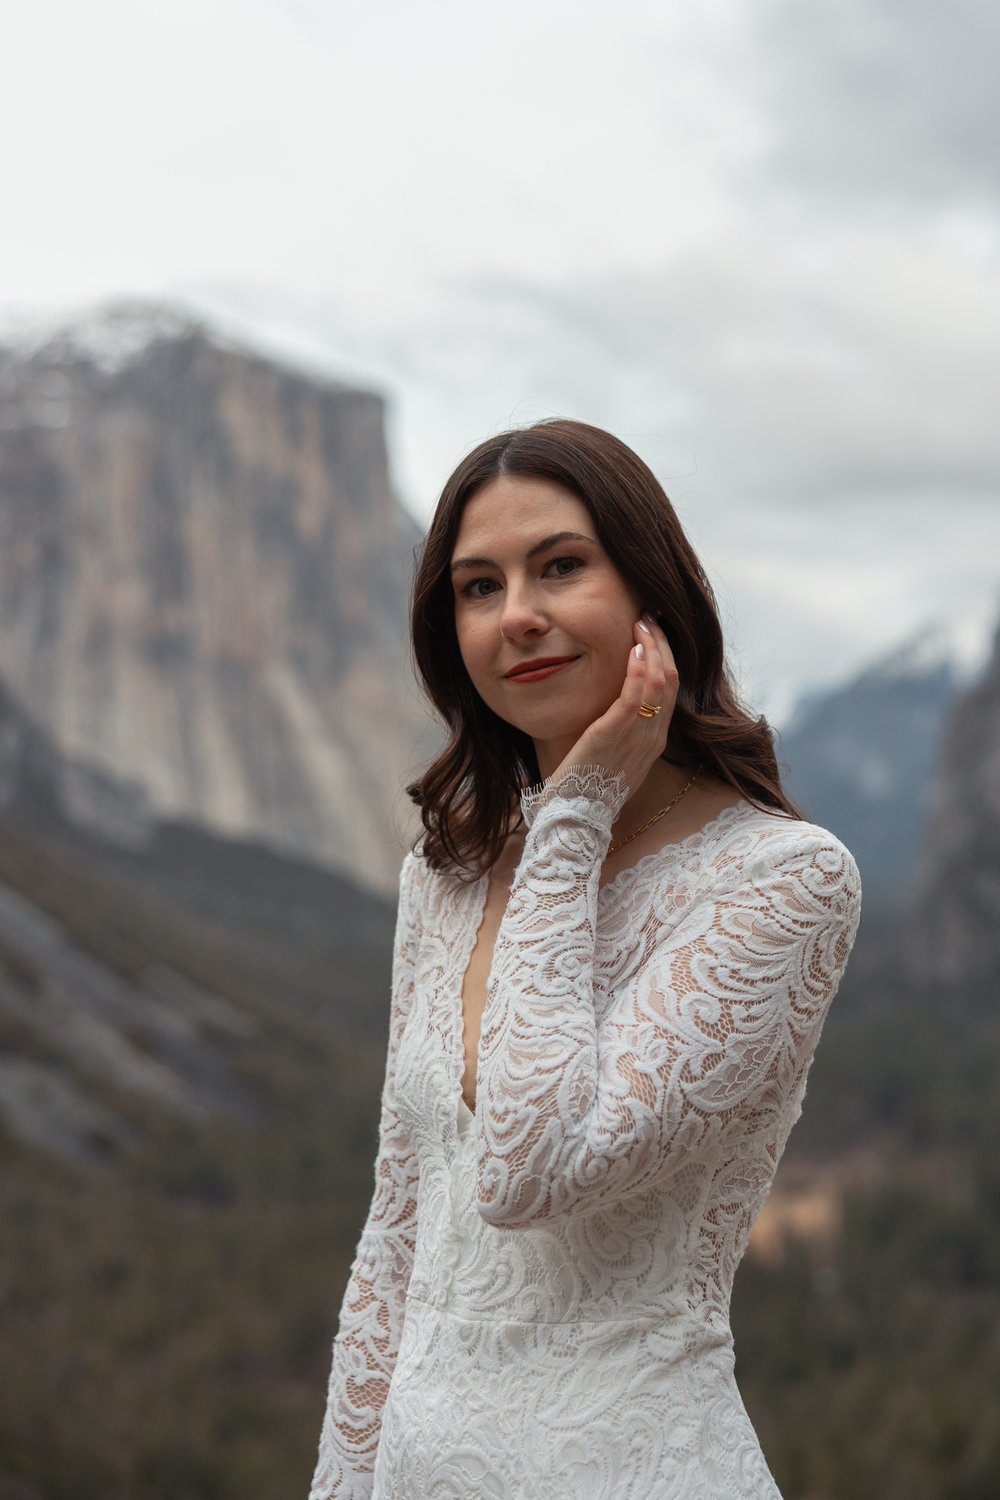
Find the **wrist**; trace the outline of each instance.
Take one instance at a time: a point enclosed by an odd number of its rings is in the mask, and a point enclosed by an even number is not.
[[[520,796],[522,812],[526,826],[530,827],[540,812],[555,801],[582,803],[580,811],[586,815],[588,809],[603,808],[607,814],[607,825],[609,833],[611,824],[621,811],[629,797],[629,787],[623,773],[595,763],[562,766],[542,783],[523,789]]]

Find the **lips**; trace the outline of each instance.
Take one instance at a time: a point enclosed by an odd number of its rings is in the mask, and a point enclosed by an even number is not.
[[[509,679],[537,671],[545,667],[557,665],[572,661],[578,658],[571,656],[563,656],[551,658],[539,658],[520,664],[505,675]]]

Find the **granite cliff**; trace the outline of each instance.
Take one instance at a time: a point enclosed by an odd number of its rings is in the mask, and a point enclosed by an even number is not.
[[[982,675],[957,701],[948,722],[905,936],[904,963],[915,980],[939,985],[950,991],[994,996],[1000,961],[1000,631],[998,627],[991,659]]]
[[[429,724],[407,660],[406,606],[419,530],[391,493],[380,397],[283,365],[236,345],[183,313],[144,305],[117,304],[88,319],[0,348],[0,673],[62,753],[141,784],[156,815],[183,818],[320,859],[376,890],[391,891],[414,814],[399,788],[429,745]]]

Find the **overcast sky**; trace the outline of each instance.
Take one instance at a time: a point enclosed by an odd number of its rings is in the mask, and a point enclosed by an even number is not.
[[[755,703],[781,719],[800,688],[840,681],[932,617],[946,621],[971,662],[1000,610],[1000,118],[995,102],[1000,6],[985,0],[708,0],[684,8],[653,0],[509,0],[502,8],[436,0],[325,4],[320,0],[36,0],[6,15],[0,63],[0,128],[6,146],[0,311],[58,311],[123,294],[166,296],[223,319],[229,327],[386,393],[393,474],[402,500],[424,521],[457,457],[489,433],[548,414],[571,415],[609,427],[632,444],[661,476],[716,584],[734,660]]]

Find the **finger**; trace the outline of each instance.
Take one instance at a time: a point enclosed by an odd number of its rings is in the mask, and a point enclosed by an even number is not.
[[[649,630],[657,644],[672,661],[673,656],[667,636],[658,620],[648,612],[644,612],[641,618],[644,624]]]
[[[654,704],[660,703],[665,689],[667,678],[667,669],[660,640],[651,630],[643,618],[634,624],[634,636],[643,649],[646,672],[644,687],[647,701]]]
[[[650,635],[641,632],[636,624],[634,631],[638,638],[629,655],[629,665],[620,701],[628,719],[639,714],[640,705],[658,706],[661,700],[663,680],[662,667],[657,649]]]
[[[644,719],[652,732],[654,723],[665,744],[678,689],[679,681],[674,659],[664,632],[648,614],[644,612],[641,621],[637,621],[634,633],[644,646],[646,672],[639,701],[631,704],[631,711]],[[659,708],[662,712],[648,719],[638,712],[642,702]]]
[[[652,649],[652,642],[648,647],[644,640],[640,639],[634,643],[629,655],[628,668],[626,675],[626,687],[641,689],[647,678],[649,657]]]
[[[626,673],[618,702],[626,716],[636,712],[646,690],[648,657],[652,649],[650,636],[641,636],[633,645],[628,654]]]
[[[679,676],[674,656],[666,635],[662,628],[651,614],[644,612],[642,619],[650,630],[660,655],[664,671],[665,685],[679,682]]]

